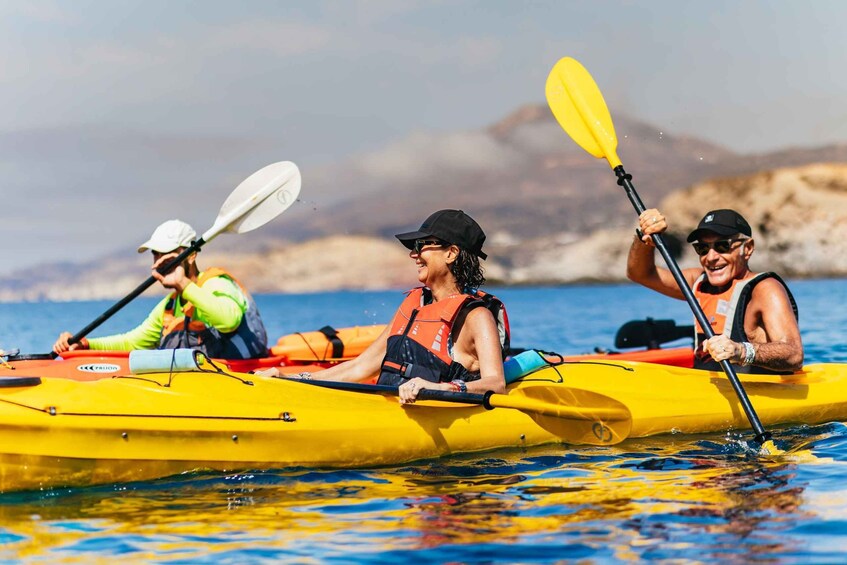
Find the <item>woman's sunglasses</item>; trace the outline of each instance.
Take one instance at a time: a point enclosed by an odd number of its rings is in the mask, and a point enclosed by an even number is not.
[[[420,240],[415,240],[412,249],[415,253],[419,255],[425,247],[432,246],[445,247],[443,246],[449,245],[444,242],[439,240],[426,240],[422,239]]]
[[[734,243],[748,240],[749,238],[743,237],[741,238],[732,238],[719,240],[709,243],[701,242],[697,241],[692,243],[694,249],[698,256],[703,256],[707,254],[711,248],[720,254],[728,254],[733,248]]]

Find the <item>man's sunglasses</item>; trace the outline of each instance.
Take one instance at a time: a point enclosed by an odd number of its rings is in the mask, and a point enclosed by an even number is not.
[[[710,249],[714,249],[718,254],[728,254],[733,248],[734,243],[745,241],[751,238],[741,237],[743,238],[734,238],[719,240],[709,243],[701,242],[697,241],[692,243],[694,249],[698,256],[704,256],[708,253]]]
[[[449,245],[444,242],[439,240],[432,240],[434,239],[427,240],[421,239],[419,240],[415,240],[412,249],[415,253],[419,255],[425,247],[432,246],[445,247],[443,246]]]

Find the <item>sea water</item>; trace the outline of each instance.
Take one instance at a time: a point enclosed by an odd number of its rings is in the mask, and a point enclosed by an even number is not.
[[[446,457],[397,467],[337,471],[300,469],[226,475],[195,473],[146,482],[0,496],[0,560],[7,562],[163,562],[174,563],[349,562],[393,563],[404,560],[436,562],[613,562],[644,561],[748,563],[844,562],[847,543],[847,429],[842,422],[773,430],[780,446],[802,453],[803,457],[758,456],[748,447],[749,433],[659,437],[626,441],[613,447],[573,447],[558,445]],[[508,305],[514,345],[575,354],[613,348],[614,333],[624,321],[649,317],[692,323],[687,305],[630,284],[545,288],[492,289]],[[387,322],[402,298],[401,292],[338,292],[256,297],[271,337],[299,331]],[[847,286],[843,280],[792,281],[808,362],[847,362]],[[111,305],[110,301],[68,303],[0,304],[0,348],[32,353],[47,352],[60,331],[77,331]],[[145,316],[156,300],[144,298],[131,304],[92,335],[128,330]]]

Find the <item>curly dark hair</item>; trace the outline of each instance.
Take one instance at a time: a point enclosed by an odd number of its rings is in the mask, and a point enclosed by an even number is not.
[[[450,265],[451,271],[456,279],[458,285],[462,292],[469,294],[473,293],[481,286],[485,283],[485,279],[482,268],[476,255],[461,248],[459,254],[455,262]]]

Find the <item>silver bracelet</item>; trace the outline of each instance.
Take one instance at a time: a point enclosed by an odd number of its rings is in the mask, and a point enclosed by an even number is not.
[[[450,382],[458,388],[458,392],[463,393],[467,393],[467,387],[466,382],[460,379],[456,379]]]
[[[755,360],[756,352],[754,346],[749,342],[742,342],[742,346],[744,347],[745,353],[744,357],[741,363],[742,366],[748,366],[752,364]]]
[[[311,372],[310,372],[304,371],[306,372],[301,372],[297,375],[299,379],[304,380],[311,380]]]

